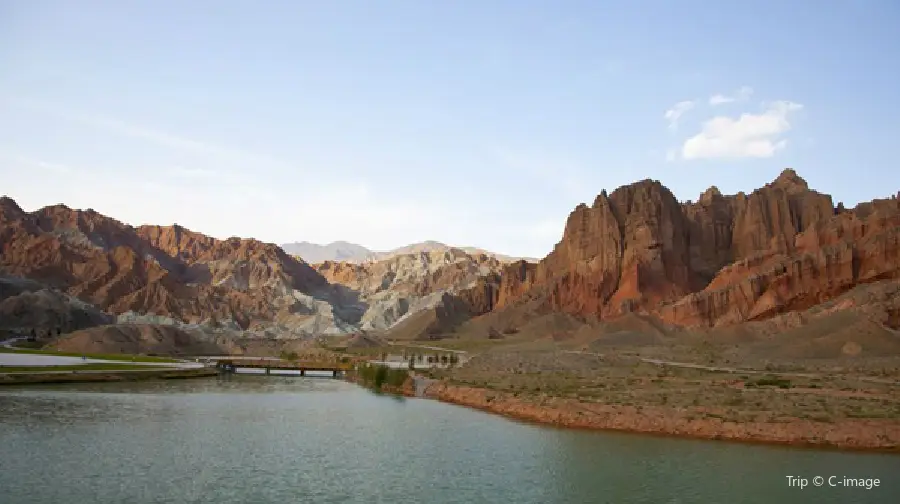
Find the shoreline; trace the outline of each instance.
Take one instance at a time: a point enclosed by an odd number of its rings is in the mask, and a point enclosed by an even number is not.
[[[881,419],[844,419],[833,423],[819,422],[796,418],[781,422],[756,422],[736,423],[714,418],[694,418],[697,413],[677,408],[624,406],[582,402],[575,399],[547,396],[520,398],[510,393],[481,388],[436,382],[427,389],[423,397],[539,425],[578,430],[605,431],[664,437],[725,441],[735,443],[846,451],[877,452],[900,455],[900,422]]]
[[[212,377],[218,374],[217,370],[209,368],[176,368],[174,369],[158,369],[119,371],[114,370],[106,371],[101,370],[91,371],[49,372],[40,372],[0,373],[0,385],[17,385],[71,383],[113,382],[136,381],[159,379],[186,379]]]

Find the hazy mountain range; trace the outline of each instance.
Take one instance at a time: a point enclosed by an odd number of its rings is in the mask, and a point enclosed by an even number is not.
[[[472,255],[484,254],[493,257],[502,262],[513,262],[519,260],[524,260],[528,262],[539,262],[536,258],[509,256],[474,247],[455,247],[436,241],[430,240],[412,244],[387,251],[374,251],[360,245],[344,241],[337,241],[324,245],[304,241],[292,243],[282,244],[281,246],[284,251],[290,254],[301,258],[308,263],[315,264],[327,261],[336,261],[358,263],[369,261],[377,261],[401,255],[424,252],[442,252],[455,248]]]

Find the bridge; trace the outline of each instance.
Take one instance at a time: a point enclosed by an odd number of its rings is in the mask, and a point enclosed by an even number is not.
[[[333,377],[337,377],[340,373],[344,373],[353,369],[353,363],[337,362],[291,361],[271,359],[249,358],[227,358],[215,360],[215,367],[221,371],[236,372],[237,368],[252,369],[264,369],[266,374],[270,374],[271,370],[280,370],[299,371],[301,376],[305,376],[307,371],[324,372],[331,372]]]

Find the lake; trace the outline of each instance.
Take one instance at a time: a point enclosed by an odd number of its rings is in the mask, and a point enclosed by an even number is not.
[[[619,503],[900,503],[900,456],[801,449],[600,432],[573,431],[518,423],[494,415],[424,399],[408,399],[379,395],[335,379],[235,375],[211,379],[0,388],[0,501],[11,504],[274,503],[314,502],[319,503]],[[870,489],[829,486],[827,477],[880,478],[880,486]],[[806,478],[808,486],[789,485],[787,476]],[[822,488],[812,485],[815,475],[827,479]]]

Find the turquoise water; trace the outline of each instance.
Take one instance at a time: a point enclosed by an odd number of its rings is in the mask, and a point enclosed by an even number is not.
[[[393,502],[416,503],[850,503],[900,503],[900,456],[821,451],[608,433],[563,430],[518,423],[489,414],[427,400],[384,397],[335,379],[235,376],[229,378],[125,384],[72,384],[61,386],[0,388],[0,502],[5,504],[206,503],[352,503]],[[813,476],[881,478],[880,488],[813,487]],[[803,489],[788,486],[786,475],[806,477],[810,485]]]

